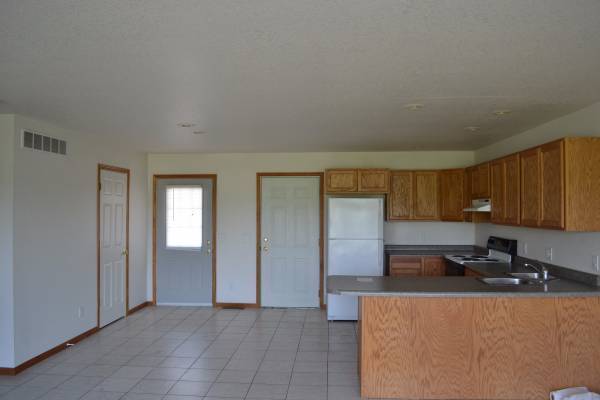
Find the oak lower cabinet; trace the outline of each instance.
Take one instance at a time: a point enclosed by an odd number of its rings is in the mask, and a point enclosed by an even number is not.
[[[491,223],[501,224],[518,225],[520,221],[520,202],[519,155],[517,154],[490,162],[490,177],[491,217]]]
[[[389,192],[389,169],[345,169],[330,169],[325,172],[325,188],[327,193],[363,193],[384,194]]]
[[[600,138],[576,137],[554,141],[520,153],[520,203],[521,225],[524,226],[571,231],[600,231],[600,161]]]
[[[388,220],[439,220],[439,171],[392,171],[390,174],[390,192],[387,199]]]
[[[445,276],[445,261],[443,257],[439,256],[418,256],[390,255],[389,271],[389,275],[393,277],[422,276]]]
[[[464,216],[463,209],[465,208],[464,195],[465,169],[453,169],[451,170],[443,170],[439,172],[440,184],[440,219],[443,221],[464,221]]]
[[[467,277],[480,277],[483,276],[479,273],[467,267],[465,267],[465,271],[464,276]]]

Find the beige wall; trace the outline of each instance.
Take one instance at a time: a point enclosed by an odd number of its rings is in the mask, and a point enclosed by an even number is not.
[[[217,212],[217,302],[254,303],[256,296],[256,172],[295,172],[320,171],[335,167],[385,167],[399,169],[426,169],[463,167],[473,163],[473,151],[456,152],[375,152],[353,153],[292,153],[202,154],[149,154],[148,159],[148,198],[151,202],[151,180],[153,174],[178,173],[216,173],[218,177]],[[431,243],[446,242],[463,242],[471,244],[474,240],[474,228],[472,224],[452,224],[456,229],[450,229],[443,223],[431,223],[419,226],[400,222],[386,225],[385,234],[394,240],[410,239],[412,243],[426,241]],[[148,235],[148,260],[149,282],[151,282],[151,232],[149,228]],[[148,220],[151,224],[151,209],[148,209]]]
[[[519,240],[519,254],[528,257],[584,271],[595,273],[599,272],[593,266],[593,257],[600,254],[600,233],[569,233],[547,230],[507,227],[489,224],[480,224],[476,225],[477,244],[484,245],[488,235],[496,235],[513,238]],[[568,136],[600,136],[600,102],[589,107],[550,122],[544,124],[495,144],[476,151],[475,157],[478,162],[485,161],[518,151],[556,139]],[[553,257],[552,261],[545,259],[546,248],[553,248]],[[527,253],[523,247],[527,243]],[[600,201],[599,198],[592,201]]]

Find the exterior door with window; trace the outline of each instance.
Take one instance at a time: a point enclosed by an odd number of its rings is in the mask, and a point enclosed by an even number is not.
[[[213,249],[212,236],[212,181],[208,179],[158,179],[156,189],[156,287],[158,304],[187,305],[212,305],[212,253]]]

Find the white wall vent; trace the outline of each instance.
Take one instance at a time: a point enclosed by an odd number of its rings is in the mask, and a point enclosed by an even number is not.
[[[67,153],[67,145],[66,141],[59,139],[47,136],[34,132],[26,130],[22,130],[22,147],[35,150],[53,153],[57,154],[66,155]]]

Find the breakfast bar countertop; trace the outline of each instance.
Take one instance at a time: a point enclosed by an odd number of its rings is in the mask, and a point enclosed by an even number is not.
[[[528,284],[509,286],[491,285],[484,283],[475,277],[452,276],[432,277],[407,277],[397,278],[386,276],[340,276],[327,277],[327,292],[331,294],[359,296],[387,296],[410,297],[559,297],[581,297],[600,296],[600,287],[590,286],[570,280],[560,279],[550,281],[544,284]]]

